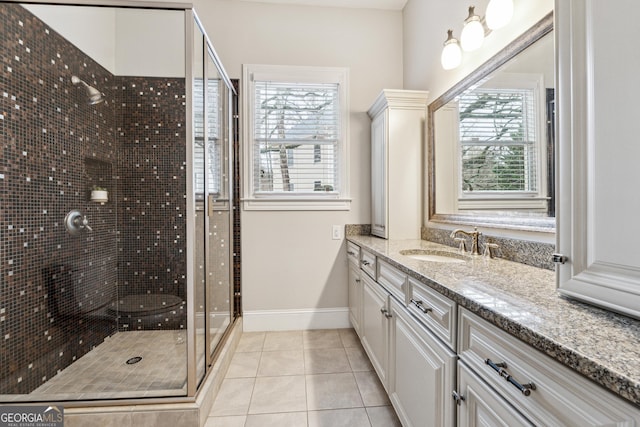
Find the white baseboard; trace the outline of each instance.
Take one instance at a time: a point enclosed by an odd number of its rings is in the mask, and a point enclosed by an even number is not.
[[[309,330],[310,329],[329,329],[350,328],[349,313],[348,307],[336,307],[338,308],[317,309],[275,310],[265,310],[243,311],[243,330],[248,332],[259,331]]]

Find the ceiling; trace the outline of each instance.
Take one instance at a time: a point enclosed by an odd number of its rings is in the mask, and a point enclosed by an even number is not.
[[[402,10],[407,2],[407,0],[236,0],[239,1],[248,1],[268,3],[302,5],[315,6],[334,7],[355,8],[382,9],[393,10]]]

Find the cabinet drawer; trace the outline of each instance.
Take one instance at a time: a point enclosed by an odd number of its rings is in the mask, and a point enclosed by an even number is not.
[[[463,308],[459,314],[459,343],[458,347],[461,360],[465,362],[506,400],[536,425],[577,425],[582,426],[605,425],[636,425],[640,420],[640,410],[568,368]]]
[[[371,253],[363,249],[361,251],[361,269],[366,272],[369,276],[375,280],[377,280],[376,273],[376,257]]]
[[[347,242],[347,258],[350,263],[352,263],[359,264],[360,258],[360,247],[355,244],[351,242]]]
[[[475,375],[472,370],[467,367],[464,362],[458,362],[458,390],[464,398],[458,408],[458,427],[469,427],[483,425],[518,427],[533,427],[533,425],[526,419],[511,405],[494,392],[483,380]]]
[[[416,317],[430,330],[448,346],[455,351],[456,347],[456,340],[457,304],[453,301],[437,292],[413,278],[409,278],[410,288],[408,306],[411,313]]]
[[[406,287],[407,289],[407,284],[408,276],[386,262],[378,259],[377,266],[378,277],[377,281],[393,295],[406,305],[405,295],[407,294]]]

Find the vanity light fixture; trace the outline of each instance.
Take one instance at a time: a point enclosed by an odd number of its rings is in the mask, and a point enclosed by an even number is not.
[[[447,30],[448,35],[446,40],[444,43],[444,47],[441,56],[441,62],[442,66],[445,70],[449,70],[457,68],[461,64],[462,53],[460,45],[457,39],[453,37],[453,30]]]
[[[468,16],[465,20],[463,29],[460,36],[460,42],[453,37],[453,31],[448,29],[448,37],[444,44],[444,46],[441,56],[441,61],[442,67],[446,70],[456,69],[460,64],[462,57],[462,50],[467,51],[472,51],[481,47],[485,37],[489,35],[491,31],[503,27],[508,24],[512,17],[513,13],[513,0],[490,0],[487,9],[485,17],[481,17],[475,14],[475,6],[470,6]]]
[[[478,49],[481,47],[484,40],[485,33],[483,25],[479,16],[475,14],[475,6],[469,6],[469,14],[465,21],[463,29],[461,33],[460,40],[461,47],[465,51],[473,51]]]
[[[513,0],[491,0],[488,5],[485,15],[486,24],[489,29],[494,30],[504,27],[509,23],[513,15]]]

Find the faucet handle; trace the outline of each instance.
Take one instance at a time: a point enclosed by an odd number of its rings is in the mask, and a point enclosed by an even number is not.
[[[454,242],[458,242],[458,248],[460,252],[465,253],[466,251],[466,239],[461,237],[454,238]]]
[[[484,253],[483,255],[488,258],[494,258],[495,253],[495,249],[499,249],[499,245],[494,243],[487,243],[489,242],[485,243]]]

